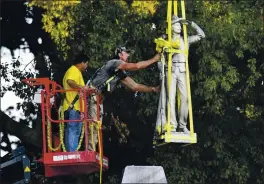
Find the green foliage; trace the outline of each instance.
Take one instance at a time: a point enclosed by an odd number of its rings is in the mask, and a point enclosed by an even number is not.
[[[227,93],[232,94],[238,92],[234,89],[243,87],[240,85],[247,85],[247,87],[255,86],[255,83],[261,76],[257,68],[257,59],[263,47],[260,43],[261,38],[263,38],[262,31],[263,27],[261,26],[263,23],[260,17],[260,12],[255,6],[251,9],[242,7],[248,3],[242,2],[232,4],[225,2],[212,2],[206,1],[197,18],[201,25],[205,26],[206,35],[206,39],[198,49],[198,52],[203,52],[203,56],[199,61],[200,70],[196,76],[196,80],[200,82],[200,86],[195,91],[196,96],[199,94],[207,100],[215,101],[207,107],[220,114],[223,113],[217,109],[219,105],[225,103],[225,101],[220,102]]]
[[[69,44],[67,43],[67,39],[71,39],[76,28],[80,22],[84,17],[77,12],[84,10],[80,7],[84,4],[87,9],[93,17],[97,17],[96,23],[91,25],[95,25],[94,30],[101,26],[100,22],[105,18],[103,16],[100,17],[96,16],[98,8],[92,6],[97,4],[104,9],[101,13],[105,15],[111,12],[116,12],[119,10],[110,11],[118,5],[123,8],[123,11],[133,12],[134,14],[146,17],[150,15],[155,13],[158,2],[156,1],[133,1],[129,9],[126,1],[118,1],[114,2],[110,9],[106,10],[108,6],[104,6],[108,3],[106,2],[100,5],[100,2],[94,1],[90,1],[82,3],[79,0],[75,1],[44,1],[32,0],[27,6],[39,7],[45,10],[42,16],[43,27],[46,32],[50,34],[51,38],[57,45],[60,50],[64,53],[64,57],[66,58],[68,57],[67,52],[70,48]],[[121,20],[118,19],[112,19],[111,23],[116,23],[117,26]],[[81,5],[76,9],[75,9],[77,5]],[[109,29],[109,27],[105,27],[104,29]],[[120,15],[124,15],[127,13],[123,12],[124,13]],[[122,18],[121,22],[120,26],[122,26]],[[77,17],[80,15],[82,17]]]
[[[259,68],[263,61],[263,43],[263,23],[260,14],[260,1],[253,3],[247,2],[198,1],[187,2],[187,18],[194,21],[203,28],[206,34],[206,38],[191,47],[189,60],[190,64],[195,129],[198,135],[198,144],[180,148],[177,144],[166,146],[157,149],[152,157],[148,161],[155,165],[162,165],[165,170],[169,183],[218,183],[222,184],[233,183],[260,183],[263,179],[262,173],[263,161],[263,152],[258,145],[263,144],[261,133],[263,111],[258,101],[263,96],[259,89],[264,89],[260,84],[262,74]],[[154,48],[153,39],[163,32],[166,18],[166,2],[156,3],[156,14],[141,12],[142,8],[135,9],[137,2],[130,6],[123,2],[115,1],[110,4],[106,1],[86,1],[79,4],[72,10],[74,25],[71,29],[73,33],[73,38],[68,37],[67,42],[73,52],[84,52],[90,57],[89,68],[95,69],[101,66],[108,60],[113,57],[113,52],[116,46],[124,43],[135,50],[132,61],[147,59],[154,55]],[[133,94],[125,95],[124,89],[120,88],[112,96],[110,107],[112,111],[119,114],[124,119],[131,122],[130,128],[137,127],[145,123],[155,123],[158,95],[148,94],[143,94],[137,97],[137,103],[132,103]],[[152,85],[158,84],[158,73],[155,67],[150,68],[136,73],[133,77],[137,82]],[[151,136],[153,134],[146,134],[137,128],[135,133]],[[111,174],[108,179],[113,183],[117,182]],[[153,24],[157,26],[156,30],[152,28]]]
[[[263,109],[261,107],[263,95],[262,78],[263,72],[259,69],[263,61],[263,44],[260,43],[263,38],[263,17],[261,17],[260,1],[253,3],[243,1],[234,3],[215,1],[198,1],[192,4],[192,8],[186,16],[199,24],[204,30],[207,38],[189,50],[195,55],[190,57],[190,68],[194,80],[192,80],[193,98],[194,120],[196,124],[196,131],[198,134],[198,144],[185,147],[180,147],[176,145],[170,146],[165,146],[156,150],[155,154],[149,161],[156,165],[162,165],[165,169],[170,183],[260,183],[263,179],[262,172],[263,164],[260,163],[262,159],[263,151],[259,146],[263,143]],[[193,17],[189,17],[190,13]]]
[[[44,1],[32,0],[28,5],[28,6],[32,6],[39,7],[45,10],[45,14],[44,12],[42,16],[43,27],[46,32],[50,34],[51,38],[57,45],[60,50],[65,53],[63,57],[67,58],[66,52],[70,49],[66,42],[67,38],[72,36],[73,32],[73,29],[71,29],[74,25],[74,23],[72,11],[75,7],[75,5],[80,3],[80,1]]]
[[[222,184],[245,183],[260,183],[264,180],[263,169],[264,158],[262,149],[264,137],[263,120],[263,73],[262,69],[264,53],[263,38],[263,2],[258,0],[253,2],[249,1],[187,1],[187,19],[192,20],[202,27],[207,37],[190,48],[189,64],[191,75],[191,86],[195,129],[198,136],[198,144],[183,147],[173,144],[157,148],[153,156],[148,159],[148,163],[155,165],[162,165],[165,170],[169,183],[217,183]],[[60,32],[64,29],[72,35],[66,36],[60,33],[55,33],[58,27],[50,32],[58,47],[68,46],[68,57],[75,52],[84,52],[90,57],[89,66],[89,71],[97,68],[113,57],[113,52],[116,46],[123,43],[136,51],[132,56],[132,62],[148,59],[154,55],[155,51],[154,38],[164,31],[166,16],[166,2],[160,1],[150,5],[156,11],[150,11],[141,7],[136,0],[130,5],[122,1],[114,1],[110,3],[106,1],[84,1],[70,9],[70,16],[63,17],[67,12],[64,8],[59,17],[73,20],[67,27],[60,27]],[[155,123],[158,101],[158,95],[152,94],[140,94],[137,98],[131,93],[120,87],[113,94],[105,106],[127,122],[133,133],[143,142],[153,136],[150,130]],[[156,67],[152,66],[143,71],[131,73],[137,82],[150,85],[158,85],[158,73]],[[120,174],[123,168],[118,157],[109,161],[116,167],[110,168],[109,183],[118,183]],[[93,182],[98,180],[98,175],[86,177],[87,181]],[[127,163],[131,164],[130,160],[135,157],[132,153],[121,157],[127,156]],[[140,152],[141,157],[146,157],[147,148]],[[116,148],[113,154],[120,154],[121,149]],[[153,29],[154,23],[158,29]],[[145,3],[141,5],[149,5]]]

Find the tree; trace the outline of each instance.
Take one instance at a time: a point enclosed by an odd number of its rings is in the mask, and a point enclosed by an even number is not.
[[[148,94],[139,94],[136,98],[132,92],[125,92],[123,87],[118,88],[105,102],[105,110],[108,114],[112,112],[122,120],[127,123],[131,133],[128,145],[118,145],[115,141],[109,142],[105,140],[106,155],[110,158],[111,166],[108,179],[110,183],[118,183],[122,175],[122,169],[127,165],[146,164],[163,165],[169,183],[261,183],[263,179],[263,107],[263,43],[263,1],[251,1],[224,2],[220,1],[186,1],[187,8],[186,12],[187,18],[196,22],[205,30],[206,39],[191,47],[189,60],[195,129],[198,136],[198,144],[182,147],[176,144],[172,144],[156,149],[152,156],[152,143],[158,95]],[[63,52],[63,57],[67,56],[69,61],[73,52],[85,52],[90,58],[88,77],[107,60],[111,57],[116,45],[125,43],[136,51],[132,57],[133,61],[144,59],[153,56],[155,47],[153,43],[154,39],[165,32],[166,20],[166,10],[167,2],[162,1],[154,2],[155,6],[143,2],[144,8],[140,7],[137,1],[128,2],[122,1],[116,1],[110,4],[106,1],[86,1],[67,8],[57,12],[63,15],[68,12],[69,16],[56,15],[62,22],[69,18],[73,22],[64,29],[71,33],[67,36],[59,32],[64,30],[59,28],[59,22],[53,33],[46,30],[57,45],[58,49]],[[139,82],[152,85],[158,83],[158,72],[155,65],[133,76]],[[45,12],[48,17],[45,25],[51,25],[54,20],[50,17],[55,16],[55,10],[47,7]],[[94,182],[97,178],[89,176],[86,181]],[[63,42],[55,42],[64,35]],[[64,44],[70,47],[63,49]],[[103,123],[108,123],[106,117]],[[147,9],[148,4],[151,8]],[[52,62],[56,63],[54,58]]]
[[[2,18],[1,23],[2,27],[1,31],[1,46],[4,46],[10,49],[13,57],[14,55],[13,51],[17,48],[21,48],[20,47],[23,43],[27,42],[28,46],[35,55],[40,52],[51,43],[49,43],[48,35],[43,31],[39,25],[41,11],[36,9],[32,10],[29,10],[24,2],[10,2],[4,1],[1,5],[1,16]],[[19,59],[14,58],[14,60],[6,62],[1,59],[1,77],[7,81],[12,83],[14,83],[10,86],[1,85],[1,97],[8,91],[15,91],[17,95],[23,98],[27,97],[31,92],[27,90],[22,90],[23,85],[19,82],[21,79],[35,75],[30,72],[21,71],[18,69],[21,64]],[[31,136],[36,134],[36,131],[32,130],[27,126],[28,124],[27,119],[26,121],[16,122],[8,117],[3,111],[0,111],[1,121],[0,123],[1,131],[5,134],[9,133],[15,135],[20,138],[20,140],[34,147],[38,147],[41,146],[39,136],[33,137]],[[15,68],[11,72],[12,76],[18,79],[15,81],[10,81],[9,77],[8,68]],[[21,107],[29,113],[30,104],[26,103]],[[44,67],[42,65],[42,70],[39,75],[50,75],[49,73],[47,74]],[[42,45],[38,44],[37,40],[41,36],[43,40]],[[27,23],[27,19],[33,18],[34,13],[34,20],[31,24]],[[20,104],[18,107],[13,107],[14,109],[21,108]],[[10,147],[11,145],[6,146]]]
[[[39,77],[61,78],[60,75],[63,75],[63,68],[61,68],[61,61],[60,52],[57,50],[55,45],[50,38],[49,34],[42,29],[41,16],[43,10],[36,7],[28,7],[27,2],[19,1],[2,1],[1,8],[1,46],[10,49],[12,57],[13,57],[11,61],[6,61],[1,58],[1,77],[10,85],[1,85],[1,98],[7,91],[14,91],[17,96],[25,100],[24,104],[18,104],[14,107],[10,107],[10,109],[17,110],[22,108],[25,114],[26,118],[25,120],[20,119],[18,122],[7,116],[1,108],[0,115],[1,119],[0,124],[0,128],[4,135],[10,134],[18,137],[28,149],[41,149],[41,118],[38,114],[37,119],[32,119],[30,115],[31,113],[35,114],[39,112],[37,107],[31,103],[31,98],[36,89],[30,88],[21,82],[22,79],[33,77]],[[36,57],[21,70],[21,62],[20,58],[14,58],[14,50],[18,48],[27,49]],[[35,67],[32,71],[25,70],[27,66],[31,66],[32,63]],[[7,144],[6,148],[2,147],[2,149],[11,150],[11,144]],[[42,43],[38,43],[38,39],[42,39]],[[29,127],[30,121],[32,124],[32,128]],[[14,78],[10,79],[10,74]],[[27,45],[22,48],[23,44]]]

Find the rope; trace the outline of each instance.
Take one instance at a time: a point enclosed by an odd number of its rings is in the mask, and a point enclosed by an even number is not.
[[[100,184],[102,184],[102,176],[103,164],[103,160],[102,149],[100,136],[101,122],[99,121],[97,121],[97,125],[98,137],[99,148],[100,162]]]
[[[85,125],[84,127],[85,123],[83,121],[82,125],[83,123],[82,128],[81,134],[80,138],[79,143],[77,147],[76,151],[80,151],[79,150],[81,147],[83,141],[84,135],[84,131]]]
[[[48,148],[53,151],[58,151],[61,147],[64,153],[65,151],[66,153],[66,148],[64,142],[64,130],[65,126],[63,122],[61,123],[59,123],[59,131],[60,145],[59,143],[58,147],[54,148],[52,146],[51,129],[51,123],[47,117],[47,138]],[[83,141],[84,135],[84,129],[85,127],[83,122],[80,138],[76,151],[80,151],[79,150],[81,147]],[[64,120],[64,111],[63,106],[60,106],[58,113],[59,117],[59,120]]]
[[[60,144],[57,146],[59,147],[53,148],[52,145],[51,139],[52,141],[51,136],[51,130],[50,132],[51,128],[51,124],[49,120],[47,118],[47,141],[49,150],[56,151],[60,149],[61,147],[61,141]]]
[[[66,150],[64,142],[64,127],[65,127],[64,123],[59,123],[60,131],[60,142],[64,153],[65,151],[66,153]],[[59,112],[59,118],[60,120],[64,120],[64,115],[63,106],[60,106],[59,109],[58,114]]]
[[[100,171],[100,184],[102,183],[102,179],[103,165],[103,161],[102,148],[100,136],[101,134],[100,135],[101,131],[100,133],[101,125],[102,125],[101,121],[96,121],[96,126],[98,139],[99,149],[99,155],[100,159],[99,157]],[[92,137],[91,138],[93,149],[94,151],[95,149],[94,134],[94,124],[92,121],[89,125],[89,128],[91,128],[91,132],[90,132]]]

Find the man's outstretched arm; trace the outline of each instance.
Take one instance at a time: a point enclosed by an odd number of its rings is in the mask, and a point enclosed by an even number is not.
[[[160,90],[160,86],[154,87],[152,87],[141,84],[136,83],[132,78],[128,77],[124,78],[126,79],[121,80],[122,84],[123,84],[129,88],[134,91],[143,92],[159,92]]]
[[[131,63],[123,62],[123,63],[119,65],[118,69],[129,71],[135,71],[143,69],[156,62],[159,61],[160,57],[160,54],[156,54],[153,58],[150,59],[145,61],[141,61],[136,63]]]

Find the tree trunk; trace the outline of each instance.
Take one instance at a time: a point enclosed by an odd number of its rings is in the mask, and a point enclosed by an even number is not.
[[[19,138],[23,144],[26,144],[34,147],[41,148],[42,146],[42,140],[41,131],[39,130],[33,129],[22,123],[14,121],[14,120],[4,113],[5,112],[0,111],[0,132],[2,132],[4,131]]]

